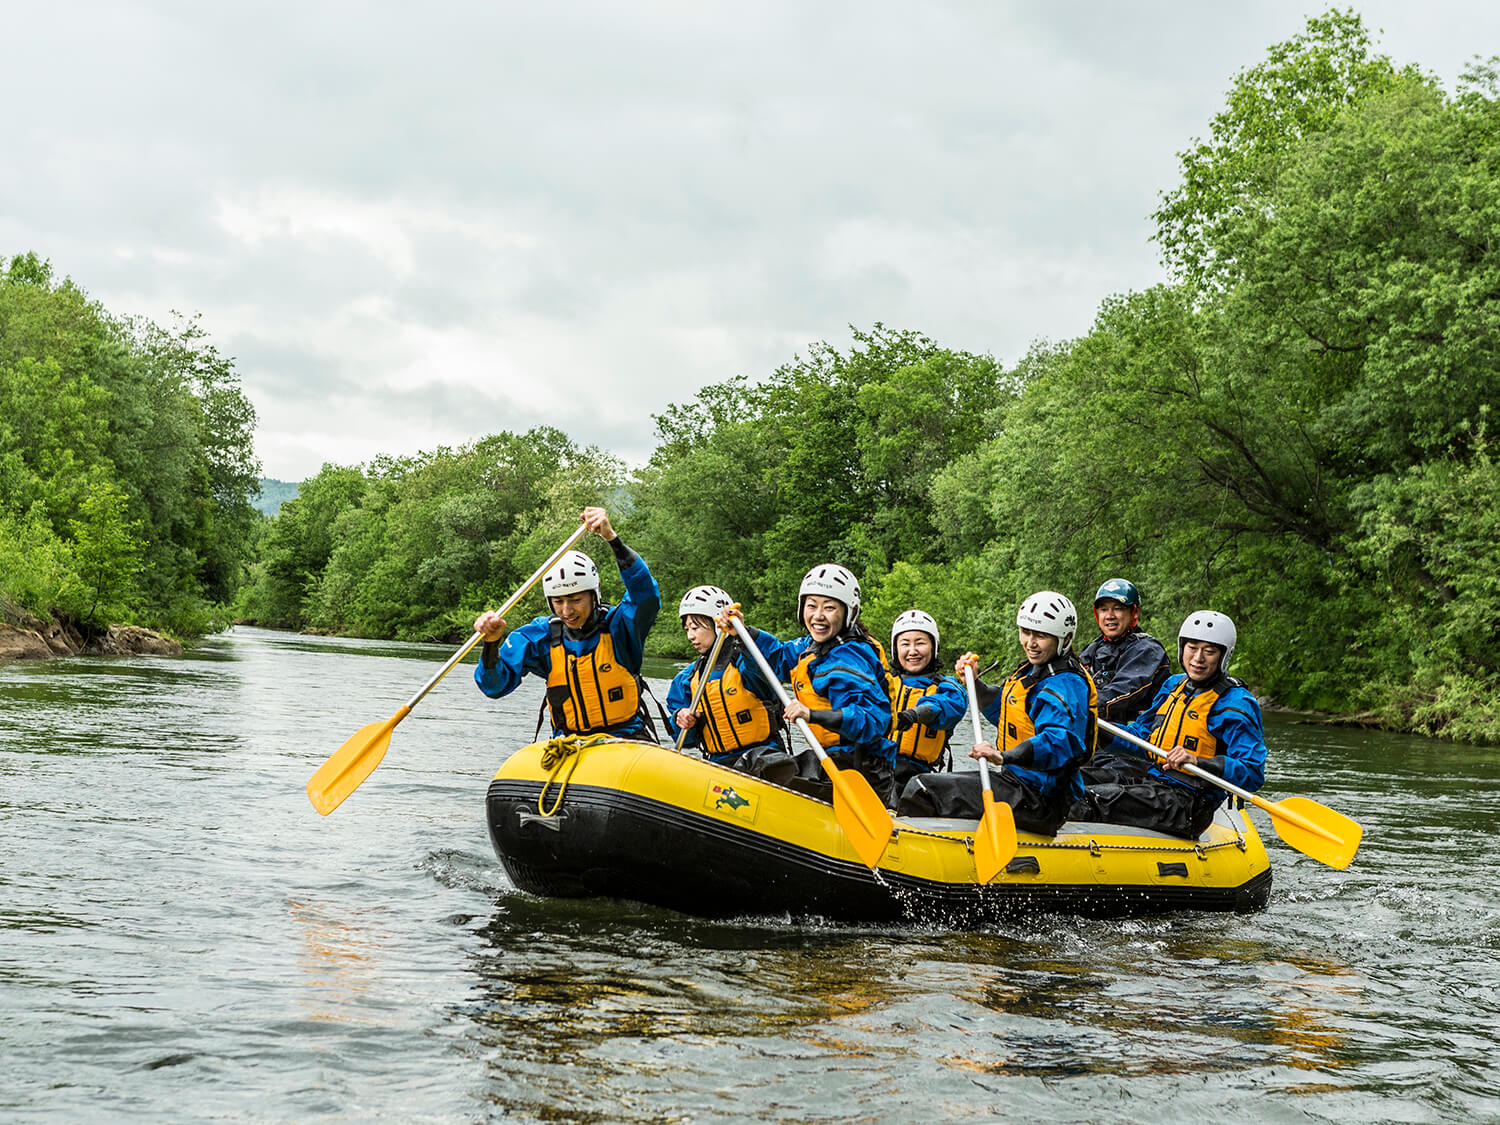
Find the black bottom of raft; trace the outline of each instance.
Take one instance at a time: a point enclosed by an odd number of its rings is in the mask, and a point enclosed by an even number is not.
[[[538,816],[539,780],[497,777],[490,783],[486,804],[490,838],[512,882],[524,892],[553,897],[605,897],[632,900],[704,917],[783,916],[850,922],[913,922],[965,927],[1033,913],[1058,913],[1100,918],[1137,916],[1183,910],[1246,913],[1266,908],[1272,877],[1267,867],[1233,887],[1157,883],[1133,886],[946,883],[883,870],[877,875],[861,864],[832,857],[661,800],[608,787],[572,783],[555,817]]]

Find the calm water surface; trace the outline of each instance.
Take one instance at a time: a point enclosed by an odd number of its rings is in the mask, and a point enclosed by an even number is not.
[[[319,639],[240,628],[181,658],[99,658],[0,666],[0,1120],[729,1122],[734,1121],[1500,1121],[1500,909],[1495,888],[1500,752],[1271,720],[1269,796],[1309,795],[1363,822],[1366,841],[1352,869],[1337,873],[1283,846],[1260,813],[1277,885],[1265,914],[1101,922],[1052,917],[974,932],[795,924],[774,917],[710,923],[632,904],[532,899],[511,887],[487,843],[482,802],[489,775],[532,732],[540,691],[530,685],[498,704],[483,698],[458,668],[397,728],[384,763],[332,817],[318,818],[302,791],[308,775],[361,725],[391,716],[451,651],[425,646]]]

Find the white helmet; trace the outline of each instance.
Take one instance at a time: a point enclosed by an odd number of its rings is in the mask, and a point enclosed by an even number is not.
[[[1222,647],[1223,653],[1219,667],[1221,674],[1226,672],[1238,638],[1234,622],[1226,615],[1215,611],[1197,611],[1188,615],[1178,632],[1178,658],[1181,665],[1184,645],[1188,641],[1208,642]]]
[[[689,590],[680,601],[678,614],[680,618],[692,614],[712,619],[716,617],[719,611],[733,604],[732,598],[723,589],[710,585],[700,585]]]
[[[891,631],[891,647],[894,652],[897,637],[901,634],[910,631],[919,631],[927,633],[932,639],[934,650],[939,646],[940,636],[936,621],[932,616],[918,609],[911,609],[900,614],[894,621]]]
[[[589,556],[577,550],[569,550],[561,558],[543,577],[543,590],[546,597],[564,596],[592,590],[596,595],[601,587],[597,568]]]
[[[1040,591],[1024,600],[1017,614],[1017,626],[1058,637],[1058,656],[1066,654],[1069,650],[1076,633],[1078,618],[1073,604],[1065,595],[1052,591]]]
[[[853,624],[858,620],[861,603],[860,587],[857,579],[848,569],[836,564],[821,564],[811,569],[804,577],[799,588],[798,617],[801,621],[803,600],[808,595],[817,595],[832,598],[842,603],[847,608],[845,627]]]

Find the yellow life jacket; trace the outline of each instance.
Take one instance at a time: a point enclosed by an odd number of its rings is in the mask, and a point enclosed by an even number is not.
[[[1224,691],[1234,684],[1226,677],[1219,677],[1204,690],[1198,690],[1185,675],[1157,712],[1149,738],[1152,744],[1167,750],[1181,746],[1200,759],[1215,757],[1219,741],[1208,731],[1208,717]]]
[[[905,710],[916,707],[922,699],[938,690],[941,682],[937,677],[924,685],[908,685],[894,671],[887,674],[887,694],[891,697],[893,720],[888,736],[895,742],[898,755],[921,762],[930,766],[937,763],[948,744],[950,732],[940,729],[934,731],[917,721],[903,731],[896,731],[895,716]]]
[[[809,645],[792,670],[790,678],[794,697],[811,711],[836,709],[829,700],[815,691],[812,685],[811,664],[818,656],[815,646]],[[809,721],[809,727],[822,746],[827,749],[841,744],[841,732],[829,730]],[[860,641],[870,644],[875,651],[884,676],[876,684],[889,695],[884,678],[890,676],[890,668],[883,648],[878,641],[861,637]],[[845,670],[862,677],[864,673],[849,669]]]
[[[749,688],[732,658],[720,676],[710,680],[704,688],[700,701],[705,720],[701,728],[705,753],[718,755],[772,742],[776,724],[766,703]],[[695,669],[690,686],[693,697],[697,697],[700,678],[704,673],[701,667]]]
[[[997,748],[1002,752],[1034,736],[1036,731],[1026,706],[1033,692],[1045,690],[1046,681],[1050,676],[1066,671],[1075,671],[1082,675],[1088,686],[1089,699],[1085,738],[1085,761],[1093,755],[1097,738],[1097,690],[1093,681],[1081,664],[1071,660],[1066,663],[1049,665],[1049,670],[1028,683],[1027,674],[1031,666],[1029,662],[1021,663],[1002,686],[1002,708],[998,725],[1000,742]]]
[[[564,648],[559,627],[553,631],[546,696],[551,709],[553,725],[570,733],[583,734],[619,726],[634,718],[640,708],[641,697],[637,675],[616,659],[613,638],[607,630],[602,631],[593,650],[577,656]]]

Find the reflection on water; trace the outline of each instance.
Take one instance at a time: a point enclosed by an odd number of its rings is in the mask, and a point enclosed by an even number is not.
[[[1331,871],[1268,836],[1277,885],[1266,913],[1104,921],[1046,917],[973,931],[817,925],[762,918],[710,923],[624,902],[544,900],[516,893],[491,854],[482,816],[485,784],[502,757],[531,737],[539,691],[486,701],[460,667],[398,727],[383,765],[328,819],[313,814],[301,789],[313,769],[359,727],[392,714],[453,648],[305,638],[240,628],[179,659],[117,658],[0,666],[0,1120],[53,1120],[723,1121],[1476,1121],[1499,1120],[1500,914],[1488,877],[1499,859],[1500,761],[1495,752],[1271,719],[1270,794],[1312,796],[1362,822],[1366,843],[1349,871]],[[649,669],[659,698],[672,668]]]
[[[843,1111],[873,1120],[902,1120],[930,1083],[1070,1081],[1231,1083],[1280,1074],[1280,1085],[1300,1096],[1346,1088],[1335,1079],[1349,1064],[1341,1014],[1361,991],[1342,964],[1275,962],[1255,943],[1241,943],[1230,957],[1205,933],[1179,933],[1170,921],[1132,924],[1133,936],[1094,922],[1084,934],[1072,920],[1044,920],[1045,932],[893,933],[748,921],[736,924],[689,922],[642,907],[592,902],[559,903],[513,897],[477,931],[484,943],[471,957],[480,995],[461,1010],[478,1042],[494,1052],[492,1098],[509,1113],[545,1117],[544,1107],[570,1106],[563,1120],[651,1120],[649,1097],[633,1115],[613,1101],[619,1083],[640,1087],[645,1059],[656,1099],[698,1083],[716,1092],[693,1116],[748,1112],[794,1120]],[[1150,979],[1116,959],[1122,955],[1159,968]],[[777,1074],[751,1084],[741,1069],[763,1070],[774,1062]],[[749,1090],[775,1091],[775,1102],[745,1101]],[[979,1112],[971,1090],[954,1117]]]
[[[619,1034],[651,1038],[689,1033],[701,1036],[780,1033],[812,1020],[865,1011],[889,999],[893,986],[889,958],[860,938],[836,931],[724,930],[641,907],[578,901],[567,914],[552,904],[515,896],[478,932],[486,944],[474,956],[473,969],[485,984],[485,999],[472,1014],[478,1023],[509,1035],[544,1011],[544,1037],[537,1048],[565,1052]]]
[[[870,931],[751,920],[728,924],[693,921],[629,904],[538,900],[513,895],[477,930],[484,943],[471,957],[481,992],[460,1014],[475,1025],[477,1041],[502,1054],[492,1070],[495,1103],[523,1116],[562,1102],[574,1108],[567,1120],[650,1119],[650,1113],[611,1119],[613,1081],[638,1081],[642,1054],[669,1054],[691,1042],[695,1063],[683,1075],[664,1063],[653,1071],[658,1095],[689,1077],[736,1085],[702,1057],[721,1059],[731,1070],[749,1057],[793,1060],[810,1074],[874,1068],[872,1084],[841,1096],[871,1120],[900,1120],[936,1067],[948,1077],[983,1075],[987,1081],[1145,1083],[1154,1088],[1187,1082],[1231,1089],[1247,1082],[1299,1098],[1336,1092],[1367,1105],[1356,1070],[1370,1052],[1355,1046],[1361,1017],[1380,993],[1345,962],[1303,954],[1288,957],[1284,944],[1251,935],[1226,939],[1221,928],[1165,919],[1105,923],[1041,918],[1025,928],[959,933]],[[780,1082],[777,1107],[787,1119],[836,1112],[822,1077],[794,1090]]]
[[[289,913],[301,932],[303,947],[295,965],[304,978],[300,1001],[310,1019],[342,1022],[369,1018],[358,1014],[356,1001],[378,989],[380,973],[376,953],[379,942],[376,920],[368,910],[346,918],[340,915],[341,905],[335,901],[294,901],[288,903]]]
[[[835,1032],[845,1021],[872,1016],[904,989],[888,935],[800,927],[763,921],[732,925],[697,922],[645,907],[599,902],[550,902],[511,895],[478,933],[483,941],[471,964],[483,987],[475,1001],[463,1009],[478,1041],[496,1052],[494,1101],[512,1114],[570,1120],[665,1120],[659,1098],[692,1096],[680,1112],[698,1119],[716,1100],[739,1104],[723,1087],[752,1091],[776,1084],[765,1068],[792,1058],[817,1059],[822,1068],[836,1068],[838,1058],[865,1059],[873,1054],[867,1044]],[[715,1058],[727,1070],[705,1089],[697,1058]],[[782,1100],[801,1105],[808,1095],[783,1091]]]

